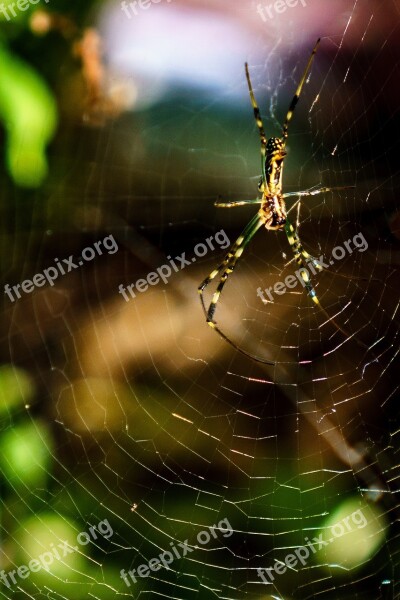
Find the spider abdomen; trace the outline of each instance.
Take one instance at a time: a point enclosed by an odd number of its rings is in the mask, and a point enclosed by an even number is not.
[[[284,228],[286,221],[286,206],[283,198],[281,194],[277,194],[273,195],[268,195],[264,196],[260,210],[259,209],[259,214],[262,219],[267,230],[279,230]]]

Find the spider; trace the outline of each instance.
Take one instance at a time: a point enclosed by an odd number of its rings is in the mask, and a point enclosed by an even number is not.
[[[202,306],[209,326],[218,332],[220,336],[238,350],[246,355],[268,364],[276,364],[258,358],[241,349],[222,332],[218,327],[214,317],[219,299],[225,284],[246,247],[259,229],[263,226],[269,231],[284,230],[296,261],[299,266],[304,268],[306,263],[311,263],[316,270],[321,271],[322,267],[319,262],[304,250],[298,235],[288,218],[288,212],[285,203],[285,198],[297,196],[297,204],[302,197],[315,195],[343,188],[320,187],[315,189],[297,192],[282,193],[282,179],[283,163],[287,153],[285,149],[288,136],[288,127],[299,99],[320,42],[320,37],[316,42],[288,110],[283,127],[281,138],[273,137],[267,139],[264,130],[261,114],[254,95],[249,73],[248,64],[245,62],[245,71],[250,97],[261,142],[261,157],[262,173],[257,189],[262,193],[262,197],[254,200],[245,200],[225,203],[217,201],[214,206],[228,208],[253,204],[260,205],[260,209],[247,225],[240,235],[230,248],[223,261],[201,284],[198,289]],[[337,329],[347,336],[348,335],[327,313],[321,305],[314,289],[308,276],[308,271],[304,269],[300,271],[306,289],[312,300]],[[222,272],[219,283],[208,308],[205,304],[203,292],[213,279]]]

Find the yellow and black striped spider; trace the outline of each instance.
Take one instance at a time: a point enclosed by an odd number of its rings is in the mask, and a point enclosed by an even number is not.
[[[223,261],[201,284],[198,289],[202,305],[208,324],[221,335],[224,339],[241,352],[258,360],[270,364],[275,364],[257,358],[244,351],[228,338],[218,327],[214,318],[218,302],[224,286],[245,248],[259,229],[264,225],[267,230],[284,230],[296,261],[301,267],[305,267],[307,262],[312,264],[315,269],[321,271],[322,267],[319,262],[307,253],[302,246],[300,239],[288,218],[285,202],[285,198],[293,196],[301,197],[319,194],[340,188],[321,187],[311,190],[282,194],[282,180],[283,162],[287,153],[285,149],[288,136],[288,128],[318,47],[320,40],[319,38],[314,47],[287,113],[283,127],[281,138],[266,138],[260,111],[254,96],[247,63],[245,65],[245,70],[248,87],[261,142],[261,155],[262,175],[259,182],[258,188],[262,195],[260,199],[239,201],[225,203],[216,201],[215,206],[228,208],[252,204],[261,205],[260,209],[230,248]],[[313,301],[331,322],[343,333],[347,336],[346,332],[329,317],[321,305],[314,289],[308,276],[308,271],[304,268],[300,272],[309,295]],[[217,289],[208,308],[205,306],[203,291],[220,272],[222,272]]]

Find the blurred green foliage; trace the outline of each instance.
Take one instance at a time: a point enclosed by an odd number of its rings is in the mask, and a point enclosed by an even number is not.
[[[45,485],[50,465],[54,451],[50,433],[47,426],[41,422],[36,420],[32,422],[26,422],[9,429],[2,436],[0,440],[0,451],[3,457],[1,464],[1,471],[13,488],[38,488]]]
[[[0,46],[0,117],[7,131],[6,156],[8,170],[15,183],[22,187],[35,188],[42,184],[48,170],[45,149],[54,134],[57,121],[57,111],[55,99],[42,78],[28,65]]]
[[[24,370],[5,364],[0,367],[0,424],[4,418],[10,415],[13,410],[29,402],[32,398],[34,394],[34,385],[32,379]]]
[[[46,155],[46,148],[53,138],[58,122],[57,100],[51,87],[59,75],[58,71],[62,36],[56,32],[42,36],[34,35],[30,26],[30,19],[36,10],[57,11],[61,14],[63,10],[79,25],[95,2],[88,1],[83,6],[77,2],[58,2],[56,7],[43,1],[40,5],[28,3],[27,10],[20,10],[14,1],[5,0],[0,16],[0,121],[6,132],[5,158],[7,171],[16,185],[22,188],[34,189],[40,187],[46,179],[48,172],[48,163]],[[71,50],[67,42],[63,49],[69,52]],[[10,10],[10,5],[14,5],[14,10]],[[58,52],[52,52],[53,47]]]

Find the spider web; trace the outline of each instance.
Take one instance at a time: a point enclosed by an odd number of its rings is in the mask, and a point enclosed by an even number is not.
[[[61,136],[69,155],[63,190],[53,183],[46,201],[38,198],[27,229],[25,261],[16,282],[44,269],[55,256],[66,257],[110,233],[118,240],[119,253],[102,257],[47,289],[4,310],[9,323],[2,340],[10,361],[32,377],[29,384],[18,378],[22,404],[4,420],[3,435],[15,431],[21,441],[34,431],[38,442],[40,476],[29,486],[21,473],[9,478],[3,492],[2,567],[7,573],[49,549],[51,544],[107,519],[114,532],[110,538],[99,537],[67,558],[9,588],[0,585],[1,598],[165,598],[178,600],[353,598],[370,600],[400,598],[399,513],[398,308],[399,254],[397,142],[396,135],[400,27],[396,2],[381,5],[351,1],[323,40],[291,125],[283,178],[286,193],[321,186],[356,186],[305,198],[289,213],[308,253],[329,259],[336,248],[361,232],[369,246],[363,253],[355,249],[311,279],[326,315],[317,309],[300,285],[264,304],[256,293],[281,282],[296,270],[285,234],[260,230],[247,249],[221,295],[216,320],[238,347],[274,364],[260,364],[240,354],[207,328],[197,296],[197,286],[225,255],[218,249],[127,303],[117,292],[119,283],[130,284],[184,251],[192,258],[194,246],[223,228],[232,243],[258,208],[216,209],[212,203],[220,193],[226,201],[255,197],[259,175],[259,146],[243,73],[228,91],[218,91],[211,102],[206,94],[180,95],[133,117],[127,116],[100,130],[79,130],[78,143],[71,133]],[[279,135],[286,110],[310,53],[309,33],[299,40],[288,11],[286,15],[284,36],[277,31],[273,42],[260,33],[254,44],[258,51],[248,58],[255,92],[269,135]],[[266,582],[256,572],[285,562],[287,556],[357,509],[369,522],[363,530],[355,527],[344,537]],[[127,585],[119,575],[147,563],[180,543],[192,549],[167,566]],[[203,545],[197,537],[214,525],[216,536]],[[65,161],[65,146],[53,151]],[[232,532],[217,526],[224,520]],[[233,99],[243,96],[243,107]]]

